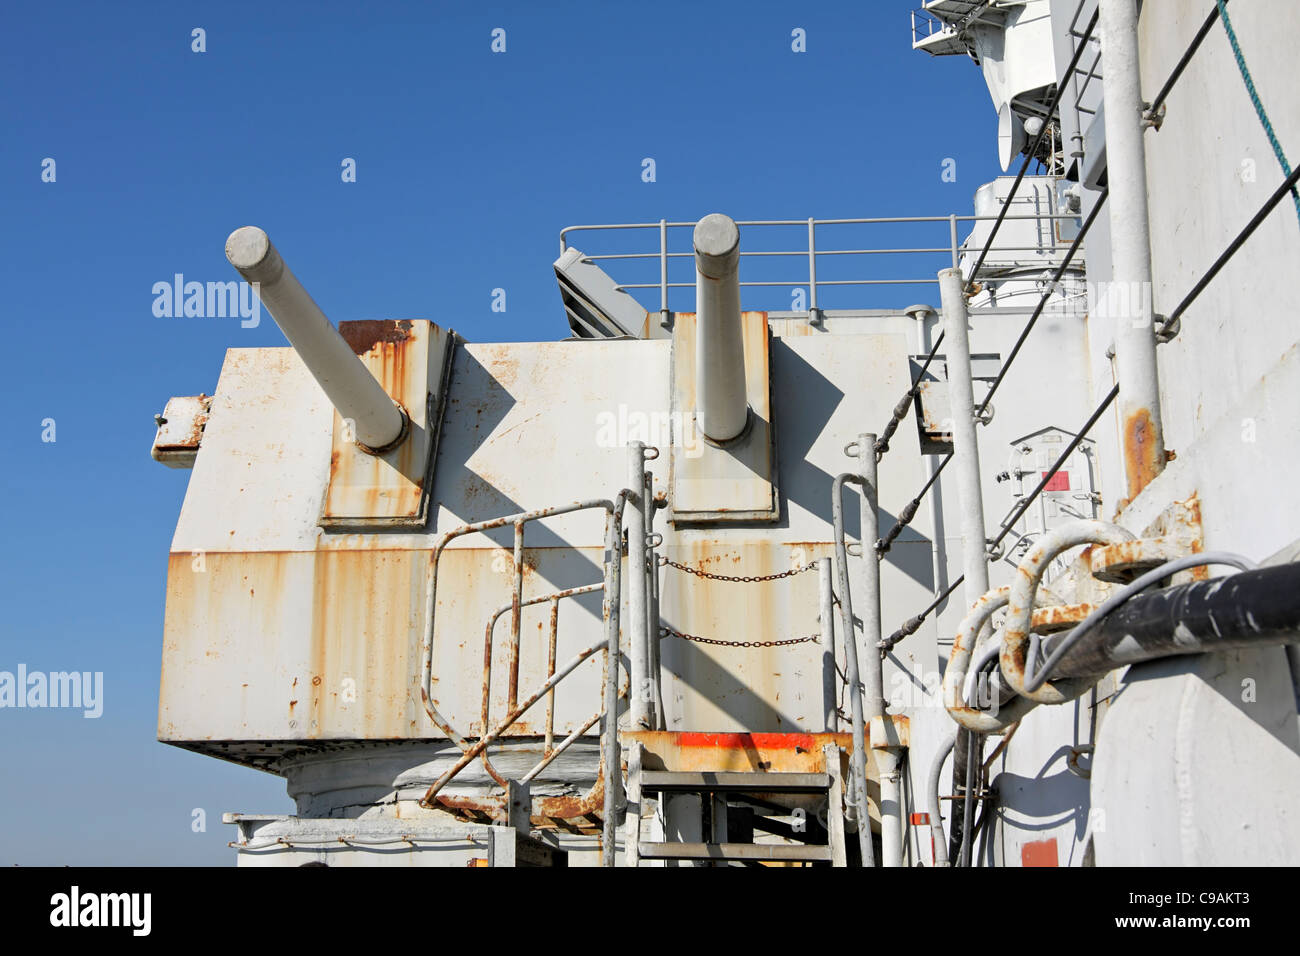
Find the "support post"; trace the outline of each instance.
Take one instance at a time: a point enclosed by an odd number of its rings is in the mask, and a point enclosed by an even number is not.
[[[879,553],[876,548],[879,532],[878,482],[876,450],[877,434],[865,433],[857,437],[859,473],[861,477],[860,526],[863,578],[861,615],[863,623],[865,718],[873,730],[870,740],[879,777],[882,848],[882,864],[886,867],[900,867],[903,859],[903,820],[898,749],[894,744],[885,705],[882,653],[879,646],[882,638],[880,567]],[[879,727],[884,733],[874,733]]]
[[[832,577],[832,562],[830,558],[820,558],[818,562],[819,594],[819,619],[822,650],[822,678],[823,690],[824,730],[829,733],[838,732],[838,683],[837,679]]]
[[[649,600],[648,596],[645,476],[644,472],[645,446],[641,441],[630,441],[628,447],[628,506],[626,512],[626,527],[628,547],[629,639],[631,694],[630,720],[633,730],[655,729],[654,696],[649,667],[650,651],[647,629]]]
[[[967,307],[960,269],[945,269],[938,272],[944,322],[948,393],[953,424],[954,459],[951,473],[956,483],[962,518],[964,593],[965,605],[969,607],[988,590],[987,547],[980,476],[980,466],[972,383]]]
[[[1136,0],[1100,0],[1098,26],[1103,58],[1103,86],[1111,249],[1111,280],[1105,306],[1114,316],[1116,374],[1119,386],[1120,424],[1128,501],[1132,499],[1163,470],[1166,462],[1156,356],[1144,138],[1145,104],[1141,96],[1138,44],[1138,18]]]
[[[837,578],[839,588],[846,674],[851,710],[852,751],[850,759],[853,804],[862,867],[875,867],[875,861],[866,788],[866,771],[865,767],[866,735],[863,707],[863,687],[860,674],[853,610],[847,563],[847,547],[845,539],[842,495],[844,482],[861,483],[861,476],[851,473],[837,475],[832,484],[832,512]]]
[[[604,589],[602,608],[605,641],[604,672],[604,717],[602,723],[602,768],[605,778],[601,848],[601,867],[615,866],[617,817],[622,801],[620,750],[618,735],[618,687],[620,615],[621,549],[621,530],[625,499],[620,493],[613,510],[607,514]]]
[[[652,729],[667,729],[662,689],[662,669],[661,658],[659,569],[656,547],[647,547],[647,587],[648,595],[646,631],[649,649],[649,670],[653,691],[654,723]],[[648,469],[644,473],[644,493],[646,505],[645,524],[648,539],[659,540],[654,529],[654,518],[657,508],[655,501],[653,473]],[[657,457],[658,452],[655,448],[655,455],[649,457]]]
[[[964,591],[965,607],[971,607],[989,588],[985,528],[976,423],[974,409],[967,308],[961,271],[952,267],[938,272],[945,329],[945,346],[950,410],[953,420],[954,459],[953,468],[962,520]],[[968,835],[973,822],[973,793],[978,784],[975,771],[982,757],[982,738],[963,732],[958,734],[953,761],[954,793],[961,798],[962,814],[952,816],[951,836],[954,852],[969,848]]]

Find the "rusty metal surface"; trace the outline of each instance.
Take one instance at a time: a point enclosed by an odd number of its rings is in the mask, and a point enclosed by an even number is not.
[[[167,740],[318,740],[364,738],[426,738],[442,736],[430,722],[421,703],[419,682],[427,553],[401,550],[293,553],[178,553],[170,557],[159,732]],[[442,559],[444,580],[457,581],[455,589],[445,588],[440,614],[448,621],[438,640],[437,696],[443,711],[464,734],[479,732],[484,623],[510,593],[497,550],[449,549]],[[528,587],[541,591],[578,575],[602,558],[596,550],[529,549],[525,554]],[[565,734],[586,722],[598,698],[599,667],[590,663],[572,676],[556,702],[554,728]],[[523,687],[539,684],[547,677],[549,607],[525,607],[519,671]],[[557,644],[561,659],[600,637],[599,595],[567,601]],[[543,735],[545,728],[541,712],[529,715],[514,728],[515,735]],[[506,683],[492,685],[494,712],[506,713]],[[492,666],[500,674],[509,666],[507,648],[497,646]]]
[[[1045,635],[1069,629],[1086,618],[1096,607],[1090,603],[1076,603],[1067,605],[1055,605],[1044,607],[1037,607],[1033,610],[1031,618],[1031,632]]]
[[[918,383],[915,409],[921,436],[927,451],[932,454],[951,452],[953,446],[952,419],[948,395],[947,382],[932,377]]]
[[[1130,413],[1123,422],[1121,438],[1125,467],[1127,498],[1120,506],[1121,512],[1128,501],[1132,501],[1165,467],[1167,460],[1163,443],[1149,409],[1139,408]]]
[[[644,769],[670,771],[728,772],[760,771],[810,773],[826,772],[824,745],[830,743],[847,752],[852,749],[852,735],[847,733],[727,733],[652,731],[627,731],[620,735],[625,742],[638,741],[644,746],[643,765]]]
[[[657,437],[604,431],[606,419],[638,426],[634,413],[668,407],[668,341],[662,340],[457,346],[432,494],[436,506],[428,529],[351,532],[318,527],[329,475],[334,412],[291,349],[235,349],[228,353],[171,551],[159,727],[162,739],[256,761],[295,745],[354,740],[428,740],[446,736],[425,715],[417,681],[409,678],[424,621],[420,593],[432,543],[452,527],[587,494],[606,496],[619,487],[626,473],[626,448],[606,439]],[[778,525],[686,530],[664,526],[662,554],[728,573],[771,573],[830,554],[824,483],[861,421],[887,412],[889,397],[869,383],[906,386],[906,341],[902,335],[809,336],[772,346],[773,387],[788,395],[786,414],[797,451],[781,460],[783,517]],[[808,644],[809,659],[783,656],[797,647],[758,651],[691,648],[665,640],[665,704],[677,720],[718,729],[821,729],[819,646]],[[481,732],[483,626],[510,596],[513,560],[510,528],[457,538],[446,550],[438,600],[437,697],[443,713],[466,736]],[[693,634],[771,638],[795,622],[814,634],[819,610],[814,575],[788,579],[759,594],[728,583],[690,590],[682,575],[661,572],[661,608],[665,622]],[[531,524],[522,557],[523,599],[588,584],[600,578],[603,524],[600,515],[572,514]],[[888,614],[900,612],[926,594],[929,543],[900,541],[883,569]],[[587,663],[557,693],[552,733],[557,740],[589,722],[599,681],[598,665]],[[518,687],[537,687],[548,674],[549,606],[522,608]],[[562,609],[557,654],[560,660],[600,638],[600,601],[577,598]],[[882,480],[881,506],[894,510],[922,473],[914,462],[901,458]],[[510,729],[508,737],[545,736],[548,724],[541,704]],[[888,664],[887,679],[916,664],[919,644]],[[507,713],[508,687],[493,677],[491,713]],[[666,498],[666,456],[653,463],[656,498]],[[493,674],[509,673],[508,649],[495,647]]]
[[[170,398],[157,422],[157,429],[151,453],[154,460],[173,468],[191,468],[196,458],[211,410],[212,398],[204,394]]]
[[[640,742],[643,746],[643,765],[645,769],[675,771],[747,771],[809,773],[827,772],[825,747],[828,743],[839,749],[841,778],[848,778],[852,736],[848,733],[761,733],[646,731],[625,731],[619,736],[625,743]],[[879,783],[874,754],[869,748],[866,755],[868,809],[873,830],[879,832]],[[815,810],[818,802],[797,795],[769,793],[763,799],[786,806]],[[893,720],[895,728],[906,738],[908,720],[900,717]]]
[[[1032,692],[1025,688],[1025,668],[1032,624],[1033,602],[1047,567],[1056,556],[1079,545],[1097,544],[1111,546],[1133,541],[1134,536],[1124,528],[1094,520],[1080,520],[1059,526],[1041,537],[1019,563],[1008,601],[1007,618],[1001,636],[999,663],[1002,676],[1010,688],[1025,698],[1044,704],[1060,704],[1072,700],[1087,690],[1094,683],[1086,680],[1064,679],[1047,683]]]
[[[406,439],[383,454],[369,454],[358,445],[349,425],[334,413],[329,481],[319,523],[326,528],[422,527],[427,519],[429,492],[427,477],[431,459],[436,453],[454,336],[431,322],[407,320],[385,321],[340,322],[340,334],[410,420]]]

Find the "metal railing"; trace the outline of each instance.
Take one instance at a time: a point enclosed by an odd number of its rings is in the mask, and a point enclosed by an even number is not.
[[[1096,41],[1096,52],[1089,67],[1085,70],[1074,69],[1070,74],[1070,81],[1074,91],[1072,106],[1077,113],[1096,114],[1095,110],[1083,107],[1082,102],[1089,86],[1094,79],[1105,80],[1097,70],[1101,57],[1100,42]],[[1079,46],[1085,46],[1097,39],[1092,36],[1092,23],[1083,34],[1076,29],[1079,18],[1085,6],[1090,2],[1096,5],[1096,0],[1079,0],[1067,31],[1072,43],[1072,53],[1078,58]],[[1078,83],[1081,74],[1084,78],[1082,84]]]
[[[971,7],[960,20],[950,23],[923,7],[911,10],[912,34],[913,46],[935,34],[947,32],[957,37],[991,7],[991,0],[972,0]]]
[[[602,718],[599,767],[592,788],[580,798],[559,797],[538,799],[538,816],[572,818],[603,811],[602,866],[613,866],[615,821],[620,785],[617,732],[620,607],[623,511],[631,492],[623,490],[612,500],[594,499],[463,525],[441,536],[431,553],[425,601],[425,626],[422,654],[421,695],[430,720],[463,751],[459,759],[430,786],[419,804],[487,812],[504,804],[504,800],[486,801],[471,797],[440,797],[439,792],[476,759],[480,759],[493,780],[508,790],[508,782],[492,767],[486,750],[540,700],[547,698],[547,730],[543,756],[518,782],[527,784]],[[440,713],[434,692],[433,649],[436,627],[438,569],[442,554],[455,538],[509,526],[513,528],[513,584],[511,602],[490,617],[485,637],[482,709],[478,740],[470,742]],[[525,526],[530,522],[586,510],[602,510],[605,514],[604,581],[526,599],[522,598]],[[602,709],[557,746],[553,742],[554,690],[560,682],[598,652],[603,654]],[[603,591],[602,614],[604,639],[585,648],[559,667],[555,659],[559,600],[597,591]],[[550,601],[552,607],[547,680],[521,703],[518,693],[522,607]],[[506,611],[511,612],[507,706],[508,714],[493,727],[490,722],[490,688],[495,624]]]
[[[806,274],[790,278],[741,279],[741,287],[807,288],[807,311],[814,316],[819,310],[819,290],[835,287],[876,286],[936,286],[938,279],[884,275],[839,279],[818,278],[818,263],[831,257],[924,256],[922,269],[932,267],[938,256],[945,256],[955,268],[966,246],[958,238],[958,224],[1018,220],[1042,222],[1066,220],[1077,221],[1078,215],[1040,212],[1034,197],[1011,197],[998,215],[960,215],[780,220],[740,220],[735,224],[748,234],[764,229],[805,227],[807,240],[798,248],[754,249],[754,244],[742,241],[739,256],[749,261],[798,259],[806,263]],[[658,231],[658,250],[589,254],[582,257],[592,262],[657,261],[659,265],[658,281],[621,283],[616,287],[623,291],[659,289],[659,311],[669,312],[669,289],[696,289],[693,274],[680,281],[670,281],[669,267],[672,260],[695,260],[689,236],[684,237],[679,251],[673,251],[669,230],[695,229],[696,222],[661,221],[644,223],[578,224],[562,228],[559,238],[561,254],[570,247],[570,236],[578,232]],[[889,247],[843,247],[819,245],[817,230],[828,227],[902,226],[911,224],[931,228],[945,227],[939,242],[925,246]],[[1060,239],[1059,230],[1053,227],[1033,246],[998,245],[998,252],[1025,252],[1052,257],[1070,244]],[[1013,205],[1030,211],[1011,213]]]
[[[913,46],[935,35],[945,32],[952,32],[946,22],[923,8],[916,8],[911,11],[911,22],[912,42]]]

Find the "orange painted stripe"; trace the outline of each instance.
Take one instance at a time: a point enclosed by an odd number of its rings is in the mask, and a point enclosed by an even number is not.
[[[928,813],[912,813],[910,816],[910,821],[912,825],[921,826],[928,826],[930,822],[929,815]]]
[[[1021,845],[1022,867],[1057,867],[1059,862],[1057,842],[1054,837],[1046,840],[1031,842]]]
[[[699,747],[737,749],[757,748],[771,750],[793,750],[797,748],[810,751],[814,745],[813,735],[801,733],[715,733],[683,732],[678,736],[677,743],[679,747]]]

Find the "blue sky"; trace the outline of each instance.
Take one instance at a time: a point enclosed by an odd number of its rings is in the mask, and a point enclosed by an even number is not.
[[[964,58],[931,59],[910,49],[908,1],[851,3],[409,3],[11,3],[0,21],[3,145],[0,149],[0,261],[6,341],[0,352],[5,547],[0,550],[0,669],[103,671],[104,716],[91,721],[77,711],[0,709],[0,864],[233,864],[222,810],[292,812],[281,779],[157,744],[155,729],[167,551],[189,476],[151,461],[152,418],[170,396],[213,391],[226,348],[286,344],[271,320],[243,329],[237,319],[154,317],[152,285],[179,273],[198,281],[235,279],[222,253],[226,235],[241,224],[262,225],[332,320],[382,317],[432,318],[474,341],[539,340],[568,334],[551,268],[563,225],[696,219],[715,210],[743,219],[969,214],[975,188],[997,174],[994,115],[978,68]],[[845,261],[833,277],[933,274],[943,257],[925,263]],[[822,305],[904,306],[934,294],[889,290],[828,293]],[[873,241],[879,245],[943,244],[944,227],[925,235],[897,229]],[[759,290],[746,307],[790,308],[788,290]],[[506,53],[490,51],[492,29],[506,30]],[[624,249],[584,239],[574,243],[589,253]],[[191,51],[193,28],[206,30],[206,53]],[[356,160],[356,183],[341,181],[343,158]],[[806,53],[792,52],[792,29],[806,30]],[[506,312],[491,311],[494,288],[506,289]],[[956,183],[940,179],[944,159],[956,160]],[[643,158],[655,159],[655,183],[642,182]],[[55,182],[42,182],[43,159],[55,159]],[[206,811],[206,831],[192,830],[194,809]],[[44,419],[55,420],[55,442],[42,441]]]

